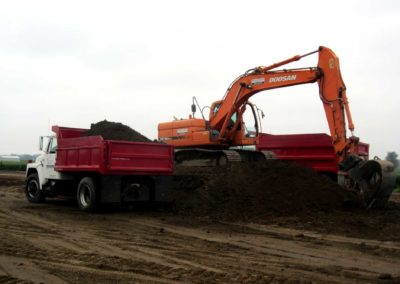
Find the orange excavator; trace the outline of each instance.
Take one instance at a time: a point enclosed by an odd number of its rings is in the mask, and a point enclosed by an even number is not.
[[[188,119],[182,119],[158,124],[158,136],[159,140],[176,147],[175,160],[179,163],[185,163],[189,165],[225,165],[231,163],[245,161],[258,161],[273,158],[272,152],[245,150],[244,146],[255,145],[259,142],[260,126],[259,109],[249,101],[252,96],[262,91],[310,83],[317,83],[319,87],[319,97],[322,101],[329,127],[333,145],[337,158],[339,170],[338,183],[356,192],[366,207],[383,207],[387,202],[394,188],[395,180],[393,165],[387,161],[376,159],[367,161],[358,155],[358,148],[359,138],[353,135],[354,128],[346,92],[346,88],[340,72],[339,60],[333,51],[326,47],[321,46],[315,51],[302,55],[298,55],[269,66],[250,69],[233,81],[222,99],[211,104],[208,120],[201,109],[202,118],[195,118],[197,100],[193,97],[192,112]],[[277,68],[301,59],[317,52],[319,58],[317,67],[275,70]],[[254,131],[248,131],[242,117],[248,107],[254,116]],[[351,133],[349,138],[346,133],[346,122]]]

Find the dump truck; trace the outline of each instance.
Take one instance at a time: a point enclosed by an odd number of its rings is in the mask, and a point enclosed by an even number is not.
[[[312,168],[317,172],[324,175],[329,176],[332,180],[337,181],[339,173],[338,159],[332,144],[332,138],[328,135],[324,133],[289,134],[276,134],[260,133],[259,142],[255,148],[259,151],[269,151],[273,153],[278,160],[293,162]],[[357,155],[364,160],[369,160],[369,144],[360,141],[358,144]]]
[[[148,201],[154,201],[167,202],[171,201],[172,179],[174,160],[174,152],[172,146],[164,144],[149,142],[135,142],[111,140],[106,140],[101,136],[85,136],[87,129],[53,126],[52,131],[56,134],[51,136],[41,136],[39,149],[44,152],[37,157],[36,161],[27,165],[25,190],[27,199],[31,202],[36,203],[42,202],[47,198],[59,196],[75,196],[80,209],[84,211],[94,211],[101,203],[126,203]]]

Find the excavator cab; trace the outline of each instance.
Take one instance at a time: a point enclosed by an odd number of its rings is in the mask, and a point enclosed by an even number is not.
[[[227,132],[225,138],[230,144],[235,145],[252,145],[256,144],[260,132],[261,126],[261,121],[258,110],[257,106],[249,101],[247,101],[239,110],[234,112],[231,116],[227,128]],[[209,120],[212,120],[217,113],[220,108],[222,101],[216,101],[211,105],[210,109]]]

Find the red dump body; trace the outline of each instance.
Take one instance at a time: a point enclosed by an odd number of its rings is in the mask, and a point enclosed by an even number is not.
[[[301,134],[281,135],[261,134],[257,149],[271,151],[275,153],[278,159],[297,162],[301,164],[312,168],[318,172],[334,173],[338,173],[338,162],[332,144],[332,140],[329,135],[321,133],[315,134]],[[368,158],[369,152],[369,145],[365,143],[360,142],[358,152],[359,155]]]
[[[53,126],[52,129],[56,134],[58,144],[55,170],[62,172],[97,172],[103,175],[115,174],[122,175],[172,175],[173,171],[173,146],[156,143],[131,142],[125,141],[105,140],[100,136],[81,136],[88,129],[82,129]]]

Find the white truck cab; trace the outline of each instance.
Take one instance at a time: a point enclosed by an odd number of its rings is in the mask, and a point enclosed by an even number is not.
[[[44,191],[47,186],[51,187],[56,181],[67,180],[71,179],[70,175],[63,174],[55,170],[55,166],[57,145],[57,138],[54,136],[40,136],[39,141],[39,149],[42,153],[36,158],[35,162],[27,164],[26,173],[26,195],[29,201],[37,203],[43,201],[45,196]]]

